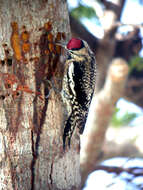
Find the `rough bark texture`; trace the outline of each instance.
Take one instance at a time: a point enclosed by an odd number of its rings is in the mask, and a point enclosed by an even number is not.
[[[53,41],[68,40],[70,35],[68,15],[66,2],[64,1],[27,0],[20,1],[14,0],[10,2],[9,0],[0,0],[0,26],[1,24],[0,33],[0,109],[0,189],[6,189],[10,190],[23,189],[39,190],[50,189],[78,189],[80,184],[78,140],[73,137],[73,142],[70,150],[63,151],[62,142],[63,124],[65,113],[61,99],[60,93],[63,69],[63,65],[60,61],[60,56],[61,52],[60,47],[55,45]],[[46,85],[45,79],[49,79]]]

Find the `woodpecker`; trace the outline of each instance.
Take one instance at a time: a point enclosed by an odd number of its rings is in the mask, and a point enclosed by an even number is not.
[[[65,67],[63,80],[62,85],[62,99],[66,107],[67,113],[67,118],[64,125],[63,142],[63,148],[65,149],[67,144],[70,148],[71,138],[75,128],[79,128],[79,133],[81,134],[83,133],[88,114],[89,108],[92,98],[94,92],[96,75],[96,62],[94,54],[91,50],[88,45],[85,41],[80,39],[72,38],[67,44],[65,48],[66,48],[67,52],[67,58],[65,63]]]

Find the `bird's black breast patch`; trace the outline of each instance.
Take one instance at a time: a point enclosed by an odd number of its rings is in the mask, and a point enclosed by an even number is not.
[[[85,79],[86,81],[85,74],[85,68],[84,64],[81,63],[83,62],[73,62],[74,66],[74,73],[73,78],[75,79],[73,79],[75,83],[75,87],[73,88],[75,88],[76,96],[77,99],[79,104],[83,107],[85,105],[86,105],[87,100],[88,102],[87,97],[87,95],[85,91],[85,87],[84,84],[86,83]]]

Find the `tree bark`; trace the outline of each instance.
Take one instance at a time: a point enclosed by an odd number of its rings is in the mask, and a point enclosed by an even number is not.
[[[8,0],[0,0],[0,26],[1,24],[0,33],[0,80],[0,144],[0,189],[16,190],[17,189],[23,190],[28,189],[34,190],[55,189],[79,189],[80,183],[79,160],[79,140],[73,135],[73,142],[70,149],[67,148],[65,152],[63,150],[62,138],[65,116],[65,110],[62,103],[60,94],[62,77],[64,66],[60,60],[61,48],[54,43],[61,40],[68,40],[70,36],[69,22],[66,1],[27,0],[20,1],[14,0],[11,2]],[[48,82],[44,82],[46,78]]]

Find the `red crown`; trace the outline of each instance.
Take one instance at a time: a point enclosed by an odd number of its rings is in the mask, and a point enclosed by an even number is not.
[[[77,49],[81,48],[82,44],[82,41],[81,40],[76,38],[72,38],[68,43],[67,45],[67,49],[72,50],[73,49]]]

